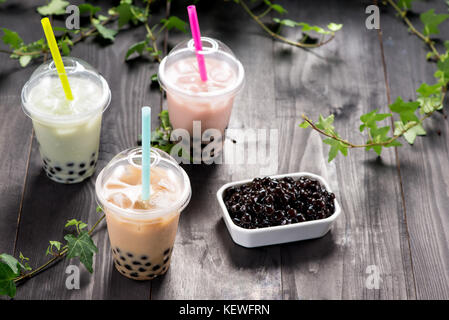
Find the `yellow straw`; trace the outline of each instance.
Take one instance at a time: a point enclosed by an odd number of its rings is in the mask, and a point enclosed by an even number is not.
[[[47,41],[49,47],[60,79],[65,93],[66,98],[69,100],[73,100],[72,92],[69,84],[68,79],[57,43],[49,20],[47,17],[41,20],[41,21]]]

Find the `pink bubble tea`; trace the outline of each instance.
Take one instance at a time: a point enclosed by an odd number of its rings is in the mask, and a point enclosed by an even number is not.
[[[244,70],[242,64],[235,57],[231,50],[218,40],[202,37],[203,49],[208,77],[208,81],[203,82],[200,77],[193,41],[186,41],[177,45],[161,63],[159,68],[158,77],[161,85],[167,93],[167,102],[170,120],[174,129],[182,128],[187,130],[192,137],[193,129],[193,121],[201,121],[202,132],[211,128],[219,130],[223,133],[229,122],[235,97],[242,87],[244,78]]]

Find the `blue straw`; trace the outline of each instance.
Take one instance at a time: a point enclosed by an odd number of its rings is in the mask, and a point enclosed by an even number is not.
[[[142,109],[142,200],[144,201],[149,200],[150,194],[150,166],[151,158],[150,160],[151,142],[151,108],[145,105]]]

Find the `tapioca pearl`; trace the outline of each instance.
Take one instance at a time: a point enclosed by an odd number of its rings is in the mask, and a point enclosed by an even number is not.
[[[167,269],[165,265],[162,269],[162,271],[165,271]]]
[[[85,163],[80,163],[79,166],[80,168],[84,168],[85,167]]]
[[[151,269],[154,271],[158,271],[156,270],[160,269],[160,265],[156,265]]]
[[[68,173],[69,175],[73,175],[74,173],[74,171],[69,171]]]
[[[81,170],[83,171],[79,171],[78,173],[81,177],[82,176],[86,173],[86,170]]]
[[[95,163],[95,162],[93,159],[89,164],[90,167],[93,167]]]
[[[156,275],[153,274],[149,274],[146,276],[152,278]]]
[[[168,256],[164,258],[163,263],[166,264],[168,262],[170,257]]]
[[[133,254],[131,253],[127,253],[127,256],[131,258],[133,257]]]
[[[122,261],[126,261],[126,258],[124,256],[120,256],[120,258]]]
[[[116,246],[116,250],[119,254],[120,253],[120,249],[117,247]]]
[[[141,262],[137,261],[133,261],[132,264],[135,265],[141,265]]]
[[[53,178],[53,175],[51,173],[47,173],[47,175],[49,178]]]
[[[144,264],[146,265],[145,266],[149,267],[150,265],[151,267],[151,263],[149,262],[148,262]]]
[[[140,272],[145,272],[148,270],[146,269],[142,267],[141,267],[137,270]]]
[[[54,168],[57,172],[61,172],[62,170],[62,168],[58,166],[55,166]]]
[[[95,152],[91,154],[91,157],[94,158],[96,154],[96,152]]]
[[[74,163],[72,162],[70,162],[65,165],[68,167],[73,167],[74,165]]]
[[[146,260],[149,258],[147,256],[143,255],[139,258],[142,260]]]
[[[169,248],[165,250],[163,254],[164,255],[166,255],[170,252],[170,248]]]
[[[115,261],[118,266],[122,266],[120,262],[118,261],[120,260],[117,260]]]
[[[129,276],[134,277],[138,277],[139,276],[137,272],[134,272],[129,274],[131,275]]]
[[[54,175],[55,173],[56,175],[56,171],[52,168],[50,167],[49,169],[50,173]]]
[[[65,180],[68,182],[72,182],[75,180],[73,178],[69,178]]]
[[[125,264],[124,267],[129,270],[133,270],[131,266],[127,264]]]

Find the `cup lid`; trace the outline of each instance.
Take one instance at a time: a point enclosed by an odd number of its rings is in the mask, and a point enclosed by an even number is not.
[[[196,51],[193,39],[183,41],[174,47],[169,53],[161,62],[158,69],[158,80],[162,88],[166,90],[191,97],[213,97],[228,94],[235,94],[243,87],[245,75],[244,69],[242,64],[235,56],[231,49],[219,40],[208,37],[201,37],[203,50],[198,52],[206,58],[209,57],[219,59],[227,62],[231,68],[236,72],[236,81],[231,85],[225,88],[208,92],[191,92],[178,87],[166,76],[166,71],[169,66],[178,60],[190,58],[196,58]]]
[[[95,83],[100,88],[100,92],[91,97],[95,100],[95,108],[90,108],[84,112],[68,114],[51,114],[33,106],[33,103],[30,102],[30,94],[33,88],[40,83],[43,79],[47,77],[59,78],[54,61],[51,59],[38,67],[33,73],[22,89],[21,97],[22,99],[22,107],[25,114],[35,120],[49,122],[55,122],[60,123],[84,120],[92,115],[105,110],[109,105],[111,98],[111,92],[106,80],[100,74],[96,69],[86,62],[80,59],[72,57],[64,57],[62,58],[68,79],[78,78],[87,79]]]
[[[116,155],[98,175],[95,186],[97,198],[100,204],[116,213],[134,220],[144,220],[157,218],[173,212],[181,211],[186,207],[190,200],[191,196],[191,187],[189,178],[185,171],[179,165],[174,158],[162,150],[155,148],[151,148],[151,169],[158,168],[165,170],[165,177],[170,180],[170,183],[176,184],[176,199],[170,203],[148,209],[139,209],[129,208],[125,209],[107,200],[105,196],[106,192],[106,184],[113,176],[130,166],[141,169],[142,157],[142,147],[125,150]]]

